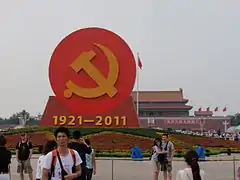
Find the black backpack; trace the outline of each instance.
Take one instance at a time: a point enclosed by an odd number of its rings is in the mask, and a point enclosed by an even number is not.
[[[162,163],[167,161],[167,154],[159,154],[158,157],[158,161]],[[164,151],[167,151],[168,141],[167,142],[165,146]],[[162,149],[162,141],[160,144],[160,149],[162,152],[163,147]]]
[[[24,143],[21,141],[18,143],[19,157],[21,160],[24,160],[29,156],[30,152],[30,147],[29,149],[30,144],[29,146],[30,142],[28,141],[27,141]],[[26,142],[26,145],[23,144],[25,144]],[[24,148],[22,147],[25,146]]]

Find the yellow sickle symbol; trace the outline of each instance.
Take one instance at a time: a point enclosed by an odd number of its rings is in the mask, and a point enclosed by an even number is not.
[[[107,78],[105,78],[103,74],[90,62],[96,55],[96,53],[92,51],[87,52],[83,52],[71,65],[71,68],[77,73],[81,70],[83,69],[98,85],[98,87],[94,88],[84,88],[77,85],[73,82],[70,79],[66,84],[67,89],[64,92],[64,97],[67,98],[71,98],[73,94],[74,94],[81,97],[88,98],[94,98],[99,97],[105,94],[106,94],[110,97],[112,97],[116,95],[118,91],[117,90],[114,86],[118,78],[119,74],[119,68],[117,60],[114,54],[106,47],[102,45],[98,44],[93,44],[96,46],[104,53],[108,60],[109,64],[109,73]]]

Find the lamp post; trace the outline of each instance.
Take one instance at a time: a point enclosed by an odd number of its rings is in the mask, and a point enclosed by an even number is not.
[[[226,119],[223,123],[224,127],[224,131],[226,134],[227,128],[228,123],[229,124],[227,120]]]

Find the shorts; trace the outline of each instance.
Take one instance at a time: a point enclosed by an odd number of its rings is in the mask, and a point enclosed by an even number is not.
[[[160,163],[160,170],[164,172],[168,172],[171,173],[172,171],[172,163]]]
[[[152,161],[153,165],[154,172],[159,172],[160,170],[160,162],[158,161],[153,161],[155,160]]]
[[[32,166],[31,165],[30,160],[26,160],[24,161],[20,161],[18,164],[17,168],[17,172],[21,174],[26,173],[27,174],[28,172],[28,174],[33,172]]]

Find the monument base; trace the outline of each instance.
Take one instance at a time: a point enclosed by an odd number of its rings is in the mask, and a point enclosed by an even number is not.
[[[131,96],[122,103],[113,109],[112,109],[107,112],[101,114],[87,115],[80,115],[72,112],[64,106],[61,102],[57,100],[55,96],[50,96],[47,103],[45,110],[39,125],[47,127],[60,126],[70,127],[77,128],[140,128],[138,118],[133,101]]]

